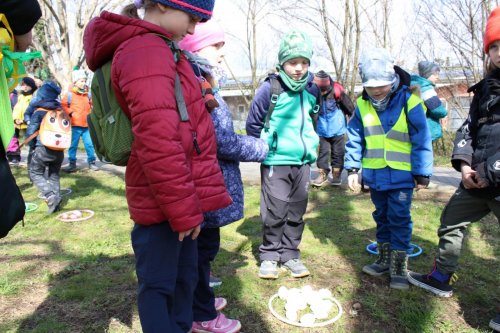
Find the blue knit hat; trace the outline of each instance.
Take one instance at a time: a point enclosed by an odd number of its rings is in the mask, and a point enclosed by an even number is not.
[[[57,100],[61,91],[60,87],[54,82],[52,81],[47,81],[38,89],[37,96],[38,100],[43,101],[48,101]]]
[[[151,0],[154,2],[162,4],[185,12],[192,15],[196,17],[200,17],[202,22],[208,21],[211,18],[214,6],[215,0]]]

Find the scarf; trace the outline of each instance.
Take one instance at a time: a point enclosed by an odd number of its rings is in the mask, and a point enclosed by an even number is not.
[[[308,83],[308,80],[309,72],[306,72],[306,73],[301,79],[297,81],[288,76],[284,70],[282,66],[278,66],[277,69],[282,80],[289,89],[294,92],[302,92]]]
[[[400,79],[399,75],[396,74],[393,82],[391,88],[391,90],[384,99],[380,100],[376,100],[374,99],[368,95],[368,97],[371,103],[377,112],[384,112],[393,94],[398,88],[400,83]]]

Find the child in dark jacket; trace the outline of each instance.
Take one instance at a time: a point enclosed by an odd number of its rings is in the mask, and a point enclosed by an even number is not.
[[[88,67],[93,71],[112,60],[111,79],[118,103],[130,120],[134,138],[125,176],[126,194],[130,215],[135,224],[131,236],[136,262],[136,271],[138,282],[138,310],[143,332],[189,332],[193,324],[193,298],[198,279],[198,261],[197,238],[204,218],[203,213],[224,208],[231,203],[216,156],[217,151],[213,124],[205,107],[199,83],[187,58],[179,52],[177,42],[188,34],[193,34],[197,22],[211,19],[214,0],[139,0],[125,7],[120,15],[105,11],[88,23],[84,36],[84,46]],[[144,8],[144,19],[139,18],[137,8]]]
[[[277,75],[270,76],[260,87],[252,103],[246,125],[247,134],[266,140],[269,146],[269,154],[261,165],[261,193],[260,212],[263,223],[263,242],[259,248],[261,264],[258,277],[266,279],[277,279],[279,275],[278,266],[280,262],[293,276],[298,278],[310,275],[309,271],[300,259],[299,247],[305,225],[303,218],[307,207],[310,178],[310,164],[316,161],[317,155],[316,151],[319,141],[313,125],[313,114],[318,112],[319,89],[313,82],[313,74],[308,71],[312,54],[312,45],[308,36],[301,32],[293,31],[282,37],[278,57],[279,63]],[[281,91],[273,91],[276,83]]]
[[[267,143],[261,139],[237,134],[234,131],[231,113],[227,105],[221,96],[219,91],[225,77],[221,64],[224,56],[223,47],[225,42],[224,31],[214,20],[198,24],[194,34],[186,36],[180,43],[181,48],[194,53],[191,57],[196,74],[211,82],[212,88],[215,98],[219,105],[210,113],[214,124],[217,142],[217,157],[224,177],[225,183],[233,201],[232,205],[219,210],[205,213],[203,226],[198,239],[198,259],[199,281],[195,291],[193,307],[194,318],[193,333],[201,332],[224,333],[239,331],[241,325],[239,321],[227,318],[220,311],[226,306],[227,302],[223,297],[215,297],[210,285],[210,264],[215,258],[220,246],[220,228],[243,218],[244,200],[243,185],[238,162],[263,161],[268,153]]]
[[[493,10],[488,19],[484,36],[484,49],[488,66],[485,78],[467,90],[474,94],[468,117],[456,134],[451,162],[453,167],[462,174],[462,182],[447,204],[441,215],[438,233],[439,239],[438,250],[434,266],[429,274],[419,274],[411,271],[408,276],[410,283],[429,291],[440,297],[450,297],[454,294],[452,284],[456,279],[456,272],[459,267],[458,263],[465,238],[467,228],[473,223],[479,221],[491,212],[500,220],[500,6]],[[490,328],[500,332],[500,306],[497,315],[490,323]]]
[[[345,147],[346,119],[352,116],[354,109],[354,105],[340,84],[336,82],[325,72],[321,70],[316,73],[314,81],[321,91],[321,105],[316,126],[316,130],[320,139],[318,159],[317,158],[318,175],[312,182],[313,186],[321,187],[327,183],[331,165],[332,176],[331,185],[341,185],[341,175],[344,163]]]
[[[359,69],[364,89],[362,95],[357,100],[355,112],[348,124],[348,141],[346,147],[345,167],[348,172],[348,183],[350,190],[355,190],[359,187],[357,171],[362,167],[363,184],[369,186],[372,201],[375,206],[373,217],[377,225],[376,237],[379,256],[374,263],[363,267],[363,272],[373,276],[379,276],[390,273],[390,288],[405,289],[409,287],[407,279],[407,262],[412,232],[412,222],[410,212],[413,189],[427,187],[432,171],[432,144],[421,100],[409,91],[410,75],[394,64],[394,60],[385,49],[372,49],[366,51],[360,59]]]
[[[58,210],[61,201],[60,190],[60,180],[59,173],[64,157],[64,151],[51,149],[43,145],[38,135],[37,138],[30,141],[29,143],[33,150],[29,171],[31,179],[44,198],[48,206],[48,213],[52,213]],[[41,123],[47,112],[54,110],[63,110],[58,99],[61,90],[53,81],[48,81],[40,87],[38,94],[39,98],[33,106],[35,110],[32,115],[25,136],[30,137],[40,130]],[[66,121],[63,119],[55,119],[55,121]],[[68,121],[67,127],[69,131],[70,125]],[[47,175],[44,174],[46,169],[48,169]]]

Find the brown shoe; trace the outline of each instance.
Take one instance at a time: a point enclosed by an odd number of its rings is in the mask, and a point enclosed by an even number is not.
[[[327,171],[323,169],[319,169],[318,172],[319,172],[317,177],[312,181],[312,185],[318,187],[320,187],[324,185],[328,182],[327,175]]]
[[[333,168],[332,173],[332,177],[331,184],[334,185],[341,185],[341,175],[342,169],[338,168]]]

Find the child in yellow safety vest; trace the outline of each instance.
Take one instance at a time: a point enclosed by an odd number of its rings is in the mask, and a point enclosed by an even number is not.
[[[348,172],[348,185],[351,190],[358,190],[358,171],[362,168],[362,184],[369,187],[372,201],[375,206],[373,217],[377,225],[376,235],[379,255],[374,263],[363,267],[363,272],[373,276],[379,276],[390,273],[390,288],[407,289],[409,285],[407,279],[407,261],[412,232],[412,221],[410,213],[413,189],[427,187],[432,171],[433,156],[431,138],[421,100],[409,91],[410,75],[399,67],[394,65],[394,60],[385,49],[372,49],[363,54],[360,61],[359,69],[364,89],[361,96],[357,100],[355,112],[349,122],[347,131],[349,139],[346,145],[345,167]]]

